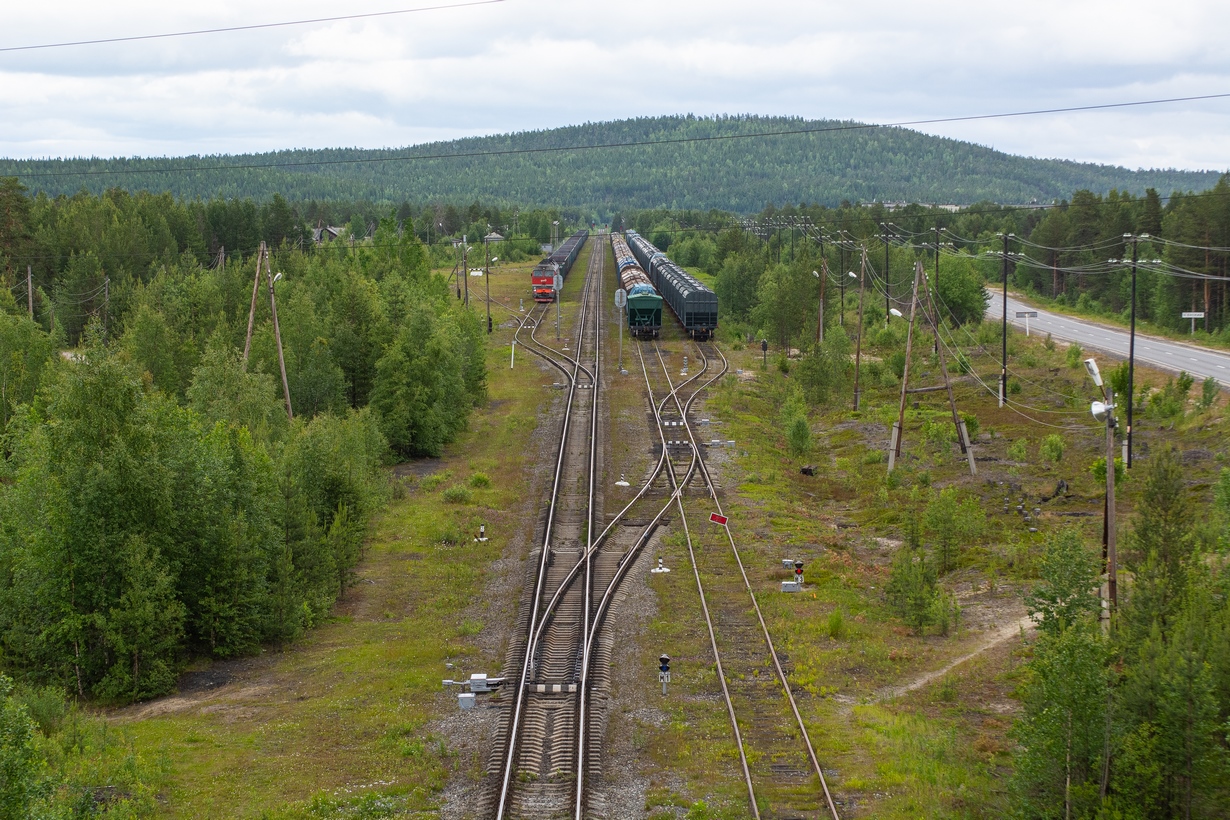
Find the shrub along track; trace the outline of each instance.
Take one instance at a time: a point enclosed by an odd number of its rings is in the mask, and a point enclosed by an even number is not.
[[[712,527],[707,515],[714,511],[723,514],[718,489],[701,454],[703,446],[696,435],[693,408],[700,393],[729,369],[725,358],[714,344],[696,346],[705,371],[712,361],[721,361],[719,372],[681,401],[658,346],[654,349],[669,391],[653,408],[664,451],[671,455],[670,476],[675,480],[675,459],[689,451],[689,464],[678,486],[685,489],[697,477],[707,496],[705,504],[685,504],[686,492],[676,493],[683,530],[721,686],[748,791],[749,809],[752,817],[811,818],[839,816],[788,681],[788,660],[776,652],[728,523],[721,525],[730,553],[695,549],[689,519],[701,527]],[[742,602],[744,592],[751,597],[752,614]],[[654,391],[646,369],[646,387],[652,397]],[[702,579],[702,566],[709,588]]]

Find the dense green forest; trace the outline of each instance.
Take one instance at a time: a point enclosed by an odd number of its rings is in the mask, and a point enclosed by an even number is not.
[[[1014,730],[1019,746],[1011,788],[1020,817],[1037,818],[1159,818],[1226,817],[1230,799],[1230,757],[1226,752],[1230,729],[1230,574],[1227,570],[1225,532],[1230,523],[1230,471],[1223,471],[1211,505],[1204,503],[1198,513],[1185,487],[1179,453],[1165,448],[1148,459],[1143,492],[1123,555],[1131,582],[1108,632],[1098,626],[1098,560],[1071,531],[1050,540],[1042,564],[1042,580],[1029,600],[1030,612],[1040,619],[1040,632],[1020,686],[1025,711]]]
[[[1104,195],[1080,189],[1049,207],[1013,207],[984,202],[953,212],[915,204],[891,210],[882,204],[768,207],[751,219],[738,219],[729,213],[662,209],[618,211],[612,224],[636,229],[681,263],[713,275],[724,315],[749,333],[796,345],[814,333],[819,289],[807,283],[822,254],[831,272],[858,270],[862,247],[868,249],[869,275],[898,302],[908,298],[914,261],[922,260],[930,273],[939,265],[939,287],[958,286],[946,277],[967,273],[997,285],[1003,276],[1003,236],[1007,234],[1009,287],[1088,315],[1107,315],[1128,319],[1131,303],[1131,256],[1137,253],[1137,318],[1171,330],[1188,330],[1182,311],[1205,311],[1207,319],[1197,325],[1197,338],[1230,344],[1230,289],[1225,278],[1230,271],[1230,176],[1223,176],[1208,190],[1164,196],[1151,188],[1139,196],[1114,190]],[[791,269],[796,293],[772,308],[759,291],[777,278],[763,275],[779,266]],[[976,308],[967,289],[962,297],[947,292],[942,299],[964,322]],[[829,281],[839,289],[845,280],[832,274]],[[826,307],[828,317],[841,306],[834,301]],[[882,319],[884,307],[871,306]]]
[[[1103,193],[1115,189],[1141,195],[1148,186],[1162,191],[1204,189],[1217,181],[1214,172],[1139,170],[1060,160],[1018,157],[981,146],[898,128],[867,127],[854,122],[754,116],[667,116],[598,123],[381,150],[348,149],[290,150],[261,154],[161,158],[0,160],[0,176],[18,176],[29,189],[55,195],[85,190],[97,194],[112,187],[163,192],[185,199],[238,198],[266,202],[277,192],[291,201],[469,202],[475,199],[520,207],[556,206],[608,213],[617,208],[719,209],[751,214],[768,203],[904,201],[968,205],[985,200],[1008,203],[1051,202],[1081,188]],[[560,150],[575,146],[615,146],[582,151]],[[742,134],[782,134],[733,139]]]
[[[10,266],[0,297],[0,652],[4,670],[26,684],[54,683],[77,695],[123,702],[172,690],[182,664],[194,656],[228,657],[292,639],[328,613],[359,558],[368,519],[385,497],[379,466],[392,456],[434,454],[457,433],[485,389],[484,334],[474,312],[460,308],[442,277],[432,274],[423,244],[389,217],[366,242],[300,250],[283,243],[261,283],[249,358],[243,356],[256,262],[238,252],[203,264],[208,234],[189,208],[164,196],[109,194],[32,202],[9,184],[0,239],[7,250],[38,262],[39,286],[34,303]],[[285,406],[269,297],[275,292],[293,421]]]

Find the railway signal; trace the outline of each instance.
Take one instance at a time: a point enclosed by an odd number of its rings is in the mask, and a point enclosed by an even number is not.
[[[767,339],[762,339],[761,344],[762,353],[764,358],[763,364],[767,370],[767,356],[768,344]]]
[[[797,582],[801,588],[804,582],[803,573],[803,562],[800,560],[794,560],[794,571]]]
[[[667,690],[667,685],[670,681],[670,663],[671,659],[667,654],[662,654],[659,658],[659,681],[662,685],[662,694],[666,696]]]

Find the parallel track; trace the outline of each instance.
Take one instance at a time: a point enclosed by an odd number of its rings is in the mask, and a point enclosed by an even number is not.
[[[745,588],[751,600],[765,648],[806,750],[808,763],[818,781],[826,815],[840,819],[809,735],[798,708],[780,657],[770,635],[728,522],[722,526]],[[739,750],[742,771],[749,794],[749,811],[755,819],[761,816],[751,769],[748,765],[743,738],[736,719],[734,702],[724,673],[712,618],[707,602],[681,492],[678,501],[690,558],[717,668],[717,672]],[[684,403],[680,403],[677,389],[673,385],[669,397],[673,397],[693,455],[688,467],[688,478],[697,469],[717,513],[725,515],[718,496],[718,489],[703,458],[689,413],[695,400],[702,391],[728,370],[728,363],[718,347],[711,345],[697,345],[702,363],[706,369],[711,358],[705,351],[707,347],[722,363],[719,373],[693,392]],[[762,691],[746,699],[753,705],[755,733],[763,738],[768,728],[777,724],[775,715],[763,705],[767,699]],[[788,764],[770,762],[768,777],[778,781],[796,779],[804,772]],[[729,618],[728,630],[738,635],[735,644],[746,655],[752,636],[740,635],[736,618]],[[774,739],[781,745],[790,745],[788,733],[778,730]],[[671,377],[656,345],[655,349],[668,383]],[[757,759],[764,759],[769,750],[758,749]],[[775,748],[767,757],[771,760],[782,753]],[[659,430],[662,430],[661,405],[658,405]],[[723,606],[731,609],[733,601],[722,601]],[[740,680],[755,680],[757,676],[741,676]]]
[[[523,316],[515,337],[527,351],[544,359],[566,376],[568,392],[541,548],[537,555],[532,603],[522,616],[525,642],[520,659],[520,671],[499,747],[499,795],[490,811],[496,818],[562,816],[569,811],[577,819],[605,816],[601,800],[590,785],[601,771],[602,733],[596,729],[605,723],[604,696],[608,680],[603,628],[626,575],[672,507],[678,509],[748,797],[750,817],[761,818],[755,783],[765,778],[797,780],[806,773],[785,763],[751,766],[736,712],[737,693],[732,695],[717,637],[723,631],[740,632],[731,625],[714,624],[684,507],[686,488],[699,476],[719,514],[722,506],[688,413],[701,393],[729,370],[727,360],[714,345],[697,346],[701,367],[695,375],[675,385],[655,343],[655,352],[669,390],[657,401],[641,345],[636,345],[662,452],[635,495],[596,537],[594,533],[599,451],[599,426],[601,278],[605,247],[596,241],[583,292],[575,357],[538,340],[535,336],[551,307],[547,305],[534,321],[528,340],[519,339],[527,324]],[[819,786],[826,815],[840,819],[779,656],[762,615],[729,525],[722,526],[757,618],[760,634]],[[686,432],[690,457],[685,468],[676,462],[665,434],[664,416],[678,413],[677,428]],[[775,719],[764,705],[765,692],[743,692],[752,707],[756,741],[765,742],[764,722]],[[648,505],[652,514],[647,525],[631,528],[624,526],[634,509]],[[591,387],[588,406],[574,407],[582,375]],[[589,412],[587,432],[574,429],[574,408],[580,417]],[[563,548],[571,542],[559,530],[577,526],[574,552]],[[782,759],[781,751],[756,747],[757,758]],[[669,498],[665,504],[654,503],[663,476]],[[718,619],[727,618],[734,602],[723,600]],[[713,360],[720,361],[721,368],[703,382]],[[585,483],[583,509],[578,506],[580,484]],[[742,644],[754,640],[748,635],[737,635]],[[567,553],[576,560],[555,561]],[[569,518],[583,512],[583,523]],[[778,731],[779,743],[791,733]],[[745,646],[738,661],[748,660]],[[584,470],[577,463],[584,450]],[[574,475],[565,478],[566,464]]]

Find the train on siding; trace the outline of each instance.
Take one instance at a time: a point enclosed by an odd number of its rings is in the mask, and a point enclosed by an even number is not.
[[[707,339],[713,334],[718,322],[718,299],[714,292],[669,259],[653,245],[634,231],[626,231],[628,245],[634,257],[649,276],[650,281],[681,322],[685,330],[694,338]]]
[[[553,283],[557,273],[565,279],[575,261],[589,234],[589,230],[581,230],[571,236],[534,268],[531,274],[531,282],[533,297],[536,302],[552,302],[555,298]]]
[[[612,232],[611,242],[620,283],[627,296],[627,320],[630,332],[635,337],[656,337],[661,329],[663,300],[636,259],[623,236]]]

